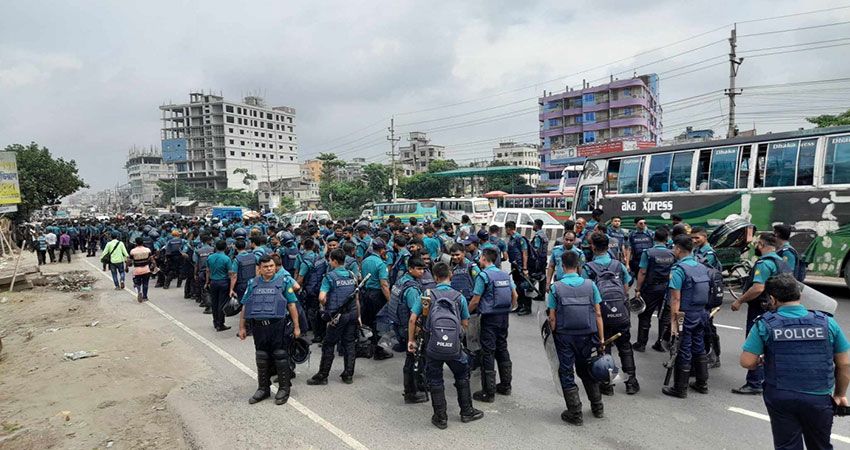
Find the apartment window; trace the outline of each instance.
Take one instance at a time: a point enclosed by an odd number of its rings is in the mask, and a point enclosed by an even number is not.
[[[596,117],[595,112],[588,112],[583,114],[583,123],[595,123],[596,119]]]
[[[259,134],[257,131],[256,131],[254,131],[254,135],[255,137],[260,135]]]
[[[623,135],[626,136],[631,136],[632,134],[632,128],[630,127],[627,127],[623,128]]]
[[[262,157],[263,159],[267,159],[267,155],[265,154],[263,154]]]
[[[293,146],[289,146],[289,150],[291,151],[295,150],[293,148]]]
[[[244,130],[242,129],[239,130],[240,135],[244,135]]]
[[[245,141],[244,140],[240,140],[240,145],[243,146],[245,145]]]
[[[289,117],[287,118],[289,123],[292,123],[292,117]]]
[[[281,129],[279,124],[276,124],[275,127],[276,130],[280,130]]]
[[[273,119],[273,114],[271,113],[266,113],[266,118],[269,119]]]
[[[267,129],[273,129],[273,124],[270,122],[268,122],[267,125]]]
[[[231,113],[235,112],[233,106],[228,105],[226,106],[225,107],[225,111]]]
[[[552,127],[557,127],[558,125],[558,120],[556,119],[550,119],[549,122],[549,126]]]
[[[282,140],[283,139],[283,135],[278,135],[278,139]]]
[[[290,156],[290,160],[293,161],[294,161],[294,157]]]
[[[624,88],[622,91],[622,95],[625,97],[627,97],[631,96],[631,93],[630,88]]]
[[[293,137],[291,136],[289,136],[289,141],[292,141],[293,139]]]
[[[230,139],[229,142],[230,144],[234,144],[234,140],[232,139]]]
[[[241,152],[241,156],[244,157],[246,156],[246,152]]]
[[[283,145],[279,145],[279,149],[283,149],[284,146]]]
[[[235,151],[230,151],[230,156],[235,156]]]
[[[584,94],[582,98],[582,103],[583,101],[584,106],[591,106],[595,105],[595,94]]]
[[[255,148],[259,148],[259,143],[255,142],[254,145],[255,143]]]
[[[237,112],[238,114],[242,114],[243,112],[241,107],[237,107]]]
[[[260,136],[264,138],[265,138],[265,133],[263,132],[259,134],[261,135]]]
[[[237,123],[241,125],[243,124],[243,119],[241,118],[237,118]]]
[[[275,120],[279,121],[281,120],[279,115],[275,115]]]
[[[584,143],[592,143],[596,141],[596,132],[592,131],[588,131],[590,132],[584,132],[583,135],[583,139]]]
[[[266,144],[264,143],[262,143],[261,146],[262,148],[266,148]]]
[[[269,159],[274,159],[274,155],[272,153],[270,156],[269,154]]]
[[[228,132],[230,133],[234,133],[234,129],[232,128],[228,128]]]
[[[631,107],[627,107],[623,109],[623,115],[626,116],[631,116],[633,112],[633,110]]]

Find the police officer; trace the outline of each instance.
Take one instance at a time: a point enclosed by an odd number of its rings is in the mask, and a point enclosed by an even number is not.
[[[397,281],[408,271],[408,263],[412,253],[407,249],[408,239],[403,235],[399,235],[394,237],[392,242],[395,251],[393,261],[390,269],[389,270],[389,282],[391,286],[394,286]]]
[[[508,274],[500,270],[494,263],[498,256],[496,249],[488,248],[482,251],[480,263],[482,270],[476,279],[472,299],[469,305],[470,312],[479,311],[481,317],[480,342],[481,346],[482,380],[482,390],[473,394],[474,400],[493,403],[496,391],[503,395],[511,395],[512,365],[507,345],[510,311],[516,307],[518,298],[515,285]],[[496,385],[496,373],[494,369],[498,363],[500,384]]]
[[[773,226],[773,234],[777,241],[777,255],[781,257],[788,265],[792,270],[792,272],[796,279],[801,282],[805,280],[806,270],[806,264],[802,261],[798,252],[789,242],[792,230],[790,226],[783,224],[778,224]]]
[[[313,334],[312,343],[318,343],[323,341],[325,329],[325,322],[321,320],[318,296],[321,288],[321,282],[326,272],[326,262],[324,258],[316,252],[315,241],[308,237],[303,243],[304,250],[296,281],[304,288],[302,296],[308,321]]]
[[[241,299],[243,297],[249,281],[258,275],[257,265],[254,256],[247,251],[246,243],[244,239],[236,240],[235,247],[238,253],[233,257],[231,268],[231,278],[230,297],[234,296]]]
[[[278,251],[282,260],[282,265],[285,270],[291,274],[296,272],[296,262],[299,257],[299,250],[293,234],[289,232],[283,232],[281,236],[281,247]]]
[[[438,429],[447,429],[447,406],[443,376],[443,363],[447,365],[454,375],[461,420],[464,424],[482,418],[485,413],[473,407],[469,378],[469,367],[466,354],[461,348],[461,329],[467,330],[469,315],[467,302],[463,294],[451,288],[450,281],[452,277],[449,265],[439,262],[433,266],[434,277],[437,283],[436,288],[430,292],[430,310],[425,323],[426,339],[428,351],[425,373],[429,388],[434,413],[431,420]],[[412,308],[409,325],[415,326],[417,317],[424,312],[421,300]]]
[[[415,321],[411,326],[411,314],[418,305],[421,315],[421,299],[422,293],[419,282],[425,270],[425,262],[419,257],[411,257],[409,263],[408,272],[402,276],[392,288],[390,300],[385,307],[392,321],[396,334],[399,338],[401,344],[408,349],[403,368],[404,401],[408,404],[427,402],[427,395],[424,391],[425,386],[419,385],[416,372],[416,364],[420,362],[415,359],[416,344],[414,338]]]
[[[522,276],[528,277],[529,273],[529,257],[528,242],[516,229],[516,223],[508,220],[505,224],[505,231],[508,238],[508,258],[512,267],[511,272],[513,280],[516,286],[520,286],[524,281]],[[531,313],[531,299],[526,296],[523,289],[523,294],[518,297],[519,308],[517,310],[518,315],[526,315]]]
[[[628,234],[625,244],[625,261],[633,275],[637,273],[642,253],[653,246],[653,241],[652,232],[647,228],[645,218],[641,217],[636,217],[634,221],[636,229]]]
[[[708,302],[710,280],[707,268],[692,257],[693,243],[688,235],[679,235],[674,240],[674,251],[677,261],[671,270],[669,283],[670,295],[670,323],[671,333],[679,335],[679,348],[675,363],[673,387],[663,387],[662,392],[666,395],[681,398],[687,398],[689,377],[692,369],[695,375],[695,382],[691,383],[691,388],[702,394],[708,394],[708,361],[703,340],[705,326],[708,316],[705,306]],[[684,320],[680,331],[677,318],[680,311],[684,313]]]
[[[339,320],[335,325],[328,323],[322,345],[322,355],[318,373],[306,381],[308,385],[326,385],[327,381],[334,359],[334,349],[338,342],[342,342],[344,361],[344,369],[340,376],[343,382],[347,384],[352,384],[355,364],[355,345],[356,331],[360,318],[360,308],[358,299],[348,302],[349,297],[355,292],[357,285],[357,278],[355,274],[345,267],[346,255],[342,249],[334,249],[330,255],[330,263],[331,271],[323,277],[318,300],[324,307],[324,318],[331,318],[340,313]]]
[[[668,288],[670,270],[677,259],[672,251],[667,248],[668,234],[666,228],[658,227],[654,233],[655,246],[642,252],[635,288],[635,296],[643,299],[646,306],[644,311],[638,315],[638,333],[637,340],[633,346],[633,351],[644,352],[648,341],[651,327],[652,315],[665,307],[665,301]],[[667,327],[668,321],[662,322],[663,315],[659,313],[658,341],[651,347],[657,351],[663,351],[661,344],[663,332]]]
[[[389,276],[387,266],[383,260],[387,252],[386,244],[381,238],[375,238],[372,243],[372,253],[365,258],[361,265],[361,278],[372,275],[366,282],[361,293],[360,302],[361,322],[373,330],[372,345],[374,349],[374,360],[381,360],[393,357],[392,353],[386,352],[382,347],[376,346],[379,338],[377,331],[377,314],[390,298]]]
[[[369,235],[369,226],[364,223],[358,225],[356,229],[357,233],[359,237],[359,242],[357,243],[355,255],[358,263],[362,261],[370,251],[372,239]]]
[[[362,260],[358,260],[355,256],[356,247],[353,243],[347,242],[339,247],[344,251],[345,257],[344,268],[354,275],[359,282],[360,276],[360,271],[359,264]],[[330,250],[330,243],[328,243],[328,247]],[[370,253],[371,251],[371,243],[370,245]]]
[[[180,232],[174,229],[171,233],[171,237],[166,242],[164,250],[166,265],[166,273],[163,288],[166,289],[170,288],[170,285],[173,278],[178,278],[178,289],[180,286],[179,273],[182,262],[182,259],[180,254],[185,241],[180,236]]]
[[[300,337],[301,333],[296,305],[297,301],[292,285],[294,280],[283,273],[275,273],[275,264],[268,254],[260,259],[260,275],[251,280],[242,299],[243,307],[240,317],[239,338],[243,340],[247,337],[246,322],[251,320],[255,347],[258,382],[258,389],[249,400],[250,405],[269,397],[272,373],[278,374],[279,388],[274,400],[277,405],[286,404],[290,394],[290,364],[288,352],[288,315],[293,325],[293,334],[295,338]]]
[[[850,360],[847,353],[850,344],[833,318],[819,311],[808,311],[800,303],[800,289],[792,274],[781,274],[768,279],[765,284],[770,298],[770,310],[758,318],[744,345],[740,360],[741,366],[751,371],[762,365],[765,371],[764,402],[769,415],[775,449],[802,449],[804,440],[807,449],[831,449],[830,437],[833,420],[833,403],[848,407],[846,392],[850,375]]]
[[[459,243],[465,247],[467,254],[467,258],[474,263],[480,266],[481,252],[480,247],[479,249],[480,239],[475,235],[470,235]],[[496,254],[497,262],[500,258],[498,250]]]
[[[694,259],[699,262],[718,271],[722,274],[723,268],[715,252],[707,240],[707,232],[704,227],[696,226],[691,229],[690,235],[694,245]],[[721,363],[720,358],[721,349],[720,344],[720,337],[713,322],[714,318],[709,316],[706,324],[705,333],[705,342],[709,360],[709,368],[715,368],[720,367]],[[706,310],[711,310],[708,304]],[[724,287],[719,286],[721,290]]]
[[[747,311],[746,332],[749,333],[755,319],[766,311],[763,306],[769,303],[769,296],[765,289],[765,283],[772,276],[785,273],[791,273],[791,269],[785,261],[776,254],[777,244],[776,238],[770,233],[761,233],[755,245],[754,252],[759,258],[754,265],[742,288],[744,292],[739,298],[732,303],[731,307],[732,311],[738,311],[743,303],[748,305]],[[763,392],[762,386],[764,379],[764,372],[763,367],[758,367],[748,371],[745,384],[739,388],[732,389],[732,393],[747,395],[757,395]]]
[[[615,216],[611,218],[611,222],[607,229],[607,234],[609,238],[609,249],[612,253],[614,258],[621,261],[624,259],[625,253],[626,232],[621,229],[622,220],[620,216]]]
[[[567,410],[562,412],[561,417],[565,422],[579,426],[583,425],[582,406],[574,376],[577,372],[583,383],[594,416],[598,418],[603,417],[604,412],[599,383],[590,376],[587,361],[593,349],[601,344],[604,334],[604,328],[600,306],[602,301],[599,291],[594,283],[579,276],[579,255],[574,252],[564,252],[561,256],[561,264],[564,276],[550,286],[547,302],[549,324],[554,336],[554,341],[559,363],[559,375]]]
[[[205,307],[204,314],[212,314],[207,296],[207,292],[205,288],[207,284],[207,270],[206,272],[208,258],[214,252],[214,248],[210,244],[212,240],[210,235],[206,234],[201,236],[201,244],[193,253],[194,277],[194,282],[193,284],[195,299],[199,306]]]
[[[546,233],[543,229],[543,221],[535,218],[533,228],[534,234],[531,242],[531,246],[534,250],[535,260],[529,262],[529,272],[533,281],[538,282],[538,292],[545,292],[545,286],[546,274],[549,262],[547,258],[548,253],[549,239]],[[530,313],[530,304],[528,309]]]
[[[224,331],[232,328],[225,325],[225,317],[222,308],[229,298],[231,279],[231,260],[226,254],[226,244],[224,240],[219,240],[215,245],[215,252],[209,256],[206,266],[206,288],[210,291],[211,310],[213,317],[214,328],[218,331]]]
[[[450,249],[451,259],[451,288],[461,293],[467,301],[471,300],[475,281],[480,271],[476,264],[466,258],[466,253],[462,245],[458,244],[454,244]],[[435,273],[435,279],[437,278]]]

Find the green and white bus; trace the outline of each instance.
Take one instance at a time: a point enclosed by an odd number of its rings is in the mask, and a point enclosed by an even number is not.
[[[645,217],[650,227],[669,222],[672,215],[677,214],[691,226],[700,225],[712,230],[732,218],[742,218],[751,222],[761,231],[770,231],[775,223],[786,223],[796,228],[790,242],[806,258],[809,274],[843,278],[850,285],[850,146],[850,125],[797,131],[668,146],[588,157],[579,178],[572,210],[574,217],[590,217],[591,211],[598,207],[605,211],[605,218],[620,215],[626,228],[633,224],[633,217]]]
[[[374,205],[373,211],[372,222],[375,224],[382,222],[392,216],[399,218],[406,223],[411,217],[415,217],[420,223],[426,220],[433,221],[439,217],[437,207],[435,202],[431,200],[410,200],[398,199],[392,203],[378,203]]]

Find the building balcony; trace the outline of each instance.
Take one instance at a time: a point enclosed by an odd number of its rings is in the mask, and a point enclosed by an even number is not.
[[[615,108],[631,106],[640,106],[646,109],[647,105],[647,99],[639,96],[632,97],[627,97],[616,100],[610,102],[610,107]]]

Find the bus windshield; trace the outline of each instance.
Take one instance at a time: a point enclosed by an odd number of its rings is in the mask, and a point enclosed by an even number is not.
[[[488,212],[492,211],[491,210],[490,204],[488,200],[477,200],[475,201],[474,202],[474,212],[479,213]]]

